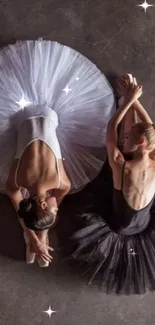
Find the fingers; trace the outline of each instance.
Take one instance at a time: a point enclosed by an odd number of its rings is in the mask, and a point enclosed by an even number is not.
[[[55,250],[51,247],[46,244],[48,243],[42,242],[41,242],[43,245],[51,251],[53,251]]]
[[[141,96],[143,93],[143,85],[140,86]]]
[[[134,85],[138,86],[136,85],[138,85],[137,82],[136,78],[134,76],[133,81]]]
[[[121,84],[122,83],[124,87],[128,88],[129,84],[129,80],[127,78],[126,73],[125,75],[121,75],[120,80]]]
[[[123,75],[121,75],[119,82],[121,82],[124,87],[128,89],[128,90],[132,88],[133,83],[135,83],[135,81],[132,75],[133,74],[129,74],[127,73]]]
[[[53,257],[50,256],[50,257],[45,254],[40,254],[39,257],[40,258],[45,262],[52,262],[53,258]]]
[[[135,86],[135,89],[138,90],[142,90],[143,88],[143,86],[142,85],[139,85]]]
[[[52,262],[53,258],[50,254],[46,255],[48,254],[43,254],[43,256],[48,262]]]
[[[116,88],[119,95],[122,96],[126,96],[126,94],[128,91],[128,87],[127,86],[121,78],[121,77],[117,79],[116,82],[116,87],[118,88]]]
[[[136,79],[134,78],[135,79],[132,84],[131,83],[130,89],[134,91],[135,89],[135,91],[139,89],[143,89],[143,86],[142,85],[138,85]]]
[[[140,89],[144,87],[141,85],[139,86],[137,82],[137,79],[134,77],[130,78],[131,81],[132,79],[131,87],[132,85],[132,89]],[[130,74],[130,76],[131,76],[131,75]]]
[[[121,75],[121,79],[128,88],[133,82],[133,76],[131,74],[127,73],[123,75]]]
[[[143,91],[143,87],[142,85],[138,85],[137,80],[136,78],[131,75],[133,74],[126,73],[126,74],[119,76],[121,77],[117,79],[117,90],[121,95],[125,95],[128,94],[132,96],[135,94],[136,98],[138,98],[142,95]]]
[[[137,81],[135,77],[131,76],[133,75],[129,73],[127,73],[123,76],[122,77],[126,82],[128,85],[128,86],[133,85],[137,85]]]
[[[128,83],[130,86],[133,82],[133,78],[132,74],[127,73],[126,76],[127,81],[128,79]]]
[[[53,259],[53,257],[47,252],[42,252],[38,254],[39,256],[40,257],[45,261],[51,262]]]
[[[54,251],[55,250],[51,247],[47,245],[47,247],[50,251]]]

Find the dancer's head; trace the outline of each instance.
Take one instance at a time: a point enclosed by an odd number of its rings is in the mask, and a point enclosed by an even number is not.
[[[56,197],[45,198],[47,197],[39,197],[35,196],[37,197],[30,197],[29,199],[25,199],[20,202],[19,208],[18,212],[19,218],[22,218],[26,227],[35,231],[44,230],[49,228],[54,224],[56,217],[58,209],[57,202],[55,198]]]
[[[155,127],[153,124],[145,122],[139,122],[141,123],[137,123],[132,126],[130,131],[126,137],[125,142],[124,149],[124,153],[132,152],[136,152],[138,150],[142,152],[145,151],[153,151],[155,148]]]

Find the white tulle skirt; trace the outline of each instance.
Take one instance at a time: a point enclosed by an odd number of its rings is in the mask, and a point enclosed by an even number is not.
[[[27,106],[32,105],[40,105],[50,107],[57,112],[59,123],[57,130],[57,135],[64,160],[64,167],[71,181],[72,187],[72,192],[77,191],[83,187],[97,176],[101,169],[106,157],[105,142],[107,123],[115,111],[115,101],[113,91],[106,78],[95,65],[82,55],[70,48],[55,42],[39,40],[37,41],[30,41],[18,42],[5,48],[0,51],[0,190],[4,191],[10,167],[15,155],[17,139],[16,130],[12,122],[15,113]]]

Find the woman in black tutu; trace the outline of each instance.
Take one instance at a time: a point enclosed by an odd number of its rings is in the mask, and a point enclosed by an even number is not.
[[[105,201],[101,198],[106,212],[108,209],[108,215],[102,215],[93,212],[82,215],[81,218],[85,224],[83,228],[75,232],[71,241],[74,247],[72,256],[75,260],[79,260],[85,268],[85,272],[90,275],[90,283],[96,279],[100,279],[102,286],[107,293],[127,294],[140,293],[155,289],[155,228],[154,224],[155,212],[153,212],[153,205],[155,193],[155,161],[154,157],[155,141],[155,128],[151,119],[138,100],[142,93],[142,86],[138,86],[135,78],[130,75],[126,75],[121,77],[118,84],[120,93],[125,96],[123,103],[119,108],[108,124],[107,135],[107,144],[108,158],[113,177],[113,198],[109,198],[109,202]],[[118,126],[122,123],[120,131],[118,140]],[[136,116],[136,112],[141,121],[137,123]],[[107,191],[105,186],[102,190]]]

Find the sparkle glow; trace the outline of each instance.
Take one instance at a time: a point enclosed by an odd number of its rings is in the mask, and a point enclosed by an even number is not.
[[[151,4],[148,4],[146,0],[144,2],[144,4],[143,2],[140,6],[139,4],[138,6],[143,8],[145,10],[145,14],[147,10],[149,7],[155,6]]]
[[[133,249],[131,247],[130,252],[130,254],[134,256],[135,255],[138,253],[135,253]]]
[[[53,310],[52,311],[51,306],[49,306],[49,309],[45,311],[42,311],[48,314],[49,318],[51,318],[51,316],[54,312],[55,313],[57,312]]]
[[[67,87],[62,90],[66,92],[66,95],[68,95],[68,93],[73,89],[68,88],[68,85],[65,86]]]
[[[21,108],[23,108],[29,105],[30,104],[32,103],[30,102],[25,100],[23,96],[20,101],[16,102]]]
[[[74,78],[78,81],[79,79],[79,77]]]

